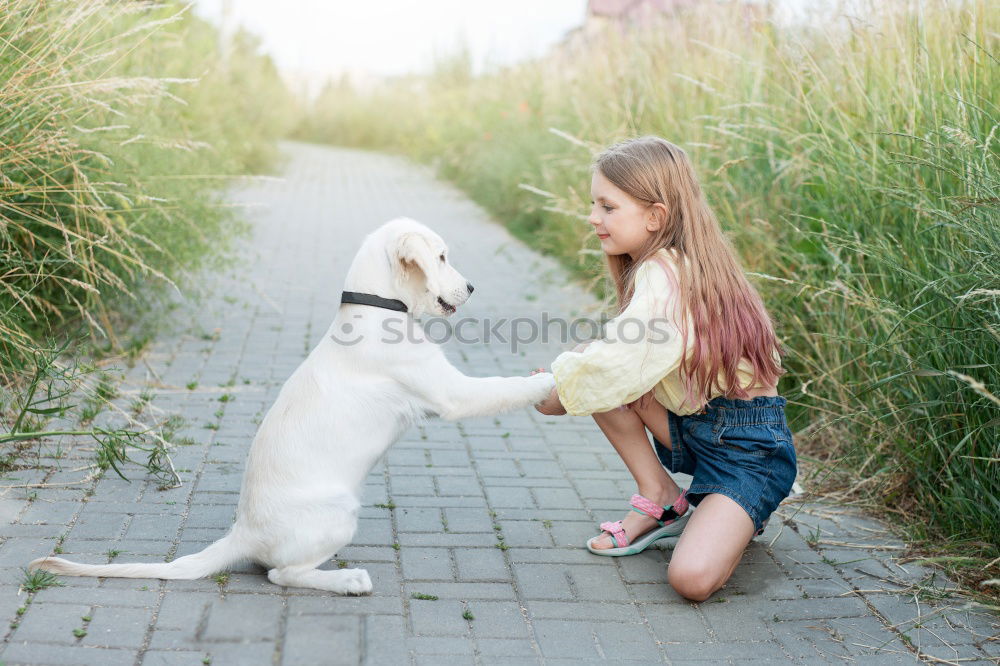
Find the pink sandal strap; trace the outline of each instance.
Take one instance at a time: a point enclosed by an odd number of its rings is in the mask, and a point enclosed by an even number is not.
[[[618,521],[612,522],[608,521],[600,524],[600,528],[610,534],[615,547],[625,547],[629,545],[629,540],[624,530],[622,521]]]
[[[630,503],[634,509],[657,520],[661,525],[669,523],[686,513],[689,507],[689,503],[686,496],[687,490],[682,490],[681,494],[670,507],[661,506],[645,497],[635,493],[631,498]]]
[[[664,507],[659,505],[645,497],[635,493],[631,498],[630,505],[652,518],[659,520],[664,511]]]

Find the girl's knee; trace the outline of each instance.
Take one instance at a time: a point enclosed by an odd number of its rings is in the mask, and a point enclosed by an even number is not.
[[[699,602],[706,600],[726,582],[720,579],[719,573],[702,562],[693,560],[689,561],[671,561],[668,570],[668,581],[678,594],[689,600]]]

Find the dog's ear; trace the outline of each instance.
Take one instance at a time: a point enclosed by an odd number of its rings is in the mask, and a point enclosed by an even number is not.
[[[389,254],[394,265],[393,267],[404,281],[416,272],[421,273],[426,281],[428,290],[435,294],[438,292],[437,285],[438,272],[436,263],[431,255],[431,248],[428,242],[419,232],[406,232],[399,235]]]

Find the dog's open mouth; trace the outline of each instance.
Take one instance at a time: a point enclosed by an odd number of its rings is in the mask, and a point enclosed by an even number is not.
[[[446,313],[453,313],[456,311],[456,307],[449,304],[440,297],[437,297],[437,301],[442,307]]]

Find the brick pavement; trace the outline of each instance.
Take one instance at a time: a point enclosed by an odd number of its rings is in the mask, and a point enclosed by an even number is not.
[[[368,478],[358,535],[330,566],[362,566],[370,571],[376,588],[370,597],[347,598],[271,585],[259,568],[249,567],[215,579],[180,581],[62,578],[63,586],[19,594],[22,565],[57,548],[77,561],[159,561],[198,550],[226,532],[234,513],[244,457],[257,424],[283,382],[327,328],[334,314],[346,268],[364,233],[393,216],[405,214],[430,224],[450,243],[453,263],[476,285],[476,294],[456,317],[596,316],[590,296],[568,282],[556,263],[529,250],[451,186],[436,181],[426,169],[374,153],[289,144],[285,179],[262,179],[236,191],[233,198],[245,204],[255,231],[232,268],[205,276],[206,297],[173,308],[144,360],[125,370],[120,402],[126,406],[144,390],[156,394],[144,409],[146,419],[180,413],[188,423],[176,436],[193,440],[172,453],[184,486],[163,492],[130,466],[131,484],[111,474],[87,481],[91,452],[86,442],[48,441],[39,450],[55,471],[23,471],[5,476],[0,491],[0,616],[8,622],[0,657],[7,664],[425,664],[552,664],[586,662],[837,663],[998,662],[997,619],[955,601],[931,602],[927,590],[948,584],[921,567],[897,562],[901,545],[879,523],[834,506],[790,503],[750,547],[730,583],[706,603],[690,604],[677,597],[664,581],[671,543],[625,559],[593,557],[582,546],[600,520],[619,518],[633,489],[625,469],[590,418],[547,418],[531,410],[456,423],[434,420],[407,433]],[[568,347],[557,339],[512,347],[496,338],[477,344],[446,343],[448,358],[470,375],[525,374]]]

